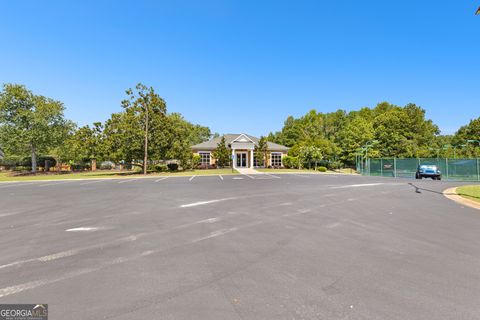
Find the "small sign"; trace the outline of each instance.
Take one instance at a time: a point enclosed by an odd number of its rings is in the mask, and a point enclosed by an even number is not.
[[[384,169],[392,169],[392,164],[386,164],[382,167],[384,167]]]
[[[0,304],[0,320],[48,320],[48,304]]]

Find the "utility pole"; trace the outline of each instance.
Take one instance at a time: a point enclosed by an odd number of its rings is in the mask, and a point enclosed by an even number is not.
[[[143,174],[145,175],[147,174],[147,170],[148,152],[148,139],[149,119],[148,105],[145,105],[145,128],[144,147],[144,155],[143,170]]]

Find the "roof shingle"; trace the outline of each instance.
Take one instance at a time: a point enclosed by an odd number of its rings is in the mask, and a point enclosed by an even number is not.
[[[200,151],[203,150],[208,151],[215,150],[218,144],[221,140],[222,136],[219,136],[208,141],[192,146],[191,149]],[[273,151],[288,151],[289,149],[288,147],[271,142],[267,142],[268,150]],[[227,147],[234,140],[242,134],[226,134],[224,135]],[[259,140],[258,138],[247,134],[243,134],[249,138],[257,145]]]

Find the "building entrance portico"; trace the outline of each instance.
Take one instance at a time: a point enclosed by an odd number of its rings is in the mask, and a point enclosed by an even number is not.
[[[232,157],[234,168],[253,168],[254,161],[254,153],[255,143],[247,136],[242,134],[231,142],[230,146],[232,151]]]

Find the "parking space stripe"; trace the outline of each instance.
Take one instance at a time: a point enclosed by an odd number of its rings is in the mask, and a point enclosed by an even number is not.
[[[75,180],[68,180],[70,181],[66,181],[54,182],[45,184],[37,185],[40,187],[51,186],[67,183],[74,181]]]
[[[293,175],[304,178],[310,178],[310,177],[304,174],[303,175],[301,174],[293,174]]]
[[[219,175],[219,177],[221,180],[225,180],[224,179],[222,175]]]
[[[102,180],[94,180],[96,181],[91,181],[82,183],[79,185],[85,185],[97,183],[102,182]]]
[[[1,185],[0,188],[1,189],[5,188],[12,187],[24,186],[34,184],[34,182],[30,182],[30,183],[12,184],[9,183],[5,185]]]
[[[169,177],[163,177],[154,181],[156,183],[164,180],[168,178]]]
[[[119,184],[126,183],[138,180],[139,179],[126,179],[124,180],[117,183]]]
[[[197,176],[191,176],[189,180],[190,181],[191,181]]]
[[[279,176],[277,176],[270,174],[267,173],[265,174],[274,178],[281,179]]]

